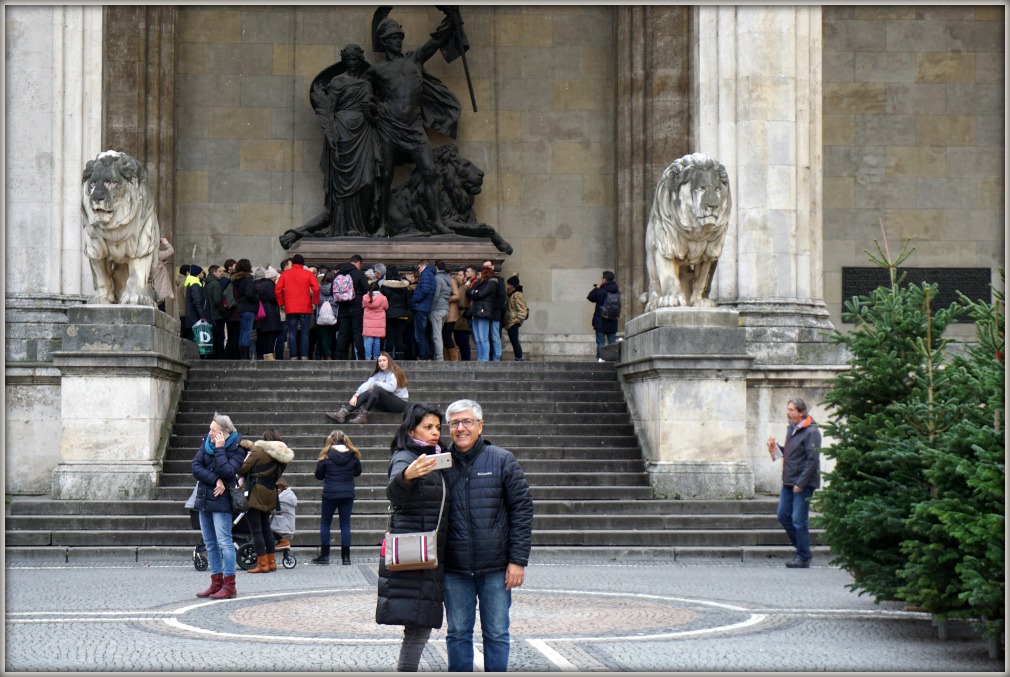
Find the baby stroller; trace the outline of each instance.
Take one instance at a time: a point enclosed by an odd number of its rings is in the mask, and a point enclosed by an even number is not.
[[[236,515],[233,521],[232,534],[233,544],[236,551],[236,565],[243,570],[247,570],[255,566],[257,562],[256,552],[245,519],[245,512]],[[194,567],[197,571],[207,571],[209,563],[206,547],[202,538],[194,548],[192,555]],[[199,530],[199,519],[197,511],[191,510],[191,521]],[[284,566],[291,569],[294,565],[288,566],[285,561]]]

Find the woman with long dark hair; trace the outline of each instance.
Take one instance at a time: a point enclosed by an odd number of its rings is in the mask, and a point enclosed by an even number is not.
[[[441,412],[427,403],[412,403],[406,408],[403,419],[390,446],[391,453],[386,494],[390,502],[389,533],[408,533],[438,530],[438,567],[434,569],[391,572],[385,567],[385,558],[380,556],[376,620],[377,624],[405,626],[397,667],[397,671],[417,671],[421,654],[432,630],[442,627],[443,611],[444,546],[447,532],[449,508],[447,490],[440,473],[435,473],[433,454],[440,452]]]
[[[399,413],[405,411],[408,396],[406,376],[387,351],[381,351],[376,361],[376,366],[370,377],[360,385],[347,404],[342,405],[339,411],[325,414],[329,418],[341,424],[345,422],[354,424],[367,423],[367,412],[373,409],[391,413]],[[358,412],[354,419],[347,421],[349,415]]]
[[[330,532],[334,513],[338,512],[341,535],[341,550],[342,564],[350,565],[351,519],[355,494],[355,478],[362,474],[361,452],[341,430],[334,430],[328,435],[318,456],[315,477],[323,482],[320,524],[320,538],[321,548],[319,556],[311,561],[314,563],[328,565],[331,539]]]

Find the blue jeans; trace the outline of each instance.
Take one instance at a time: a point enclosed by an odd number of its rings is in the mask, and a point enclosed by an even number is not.
[[[612,333],[607,333],[597,330],[595,333],[597,347],[596,356],[599,360],[601,356],[601,352],[605,339],[607,344],[612,344],[616,343],[616,332]]]
[[[471,321],[472,333],[476,347],[477,356],[476,361],[481,362],[485,362],[489,360],[489,345],[488,330],[491,322],[485,318],[473,318]]]
[[[255,318],[255,312],[244,312],[239,314],[240,323],[239,338],[238,344],[240,348],[243,347],[249,347],[251,343],[251,334]]]
[[[330,533],[334,512],[338,512],[341,537],[341,545],[351,546],[351,518],[354,499],[350,498],[329,499],[323,498],[321,504],[320,537],[321,545],[330,545],[331,540]]]
[[[414,310],[414,331],[415,343],[417,351],[417,359],[422,360],[426,360],[430,358],[429,346],[427,336],[427,329],[429,322],[429,312]]]
[[[807,487],[800,493],[794,493],[792,485],[784,485],[781,489],[777,513],[778,520],[785,530],[791,543],[796,550],[796,555],[800,560],[809,561],[812,556],[810,551],[808,519],[810,502],[814,491],[814,487]]]
[[[380,337],[376,337],[364,336],[365,360],[370,360],[377,359],[381,350],[382,338]]]
[[[290,358],[300,357],[303,359],[308,359],[308,352],[309,334],[311,326],[311,314],[287,313],[286,319],[289,337],[288,342]]]
[[[199,516],[202,535],[207,550],[210,570],[211,574],[223,574],[227,576],[233,576],[236,572],[236,555],[232,537],[232,515],[228,512],[216,512],[200,511]]]
[[[489,335],[491,346],[491,361],[500,361],[502,355],[501,324],[499,320],[491,320],[490,324]]]
[[[479,605],[483,640],[484,668],[485,672],[503,672],[507,671],[510,646],[509,617],[512,595],[505,587],[505,570],[496,572],[472,575],[446,571],[443,586],[448,629],[446,637],[449,671],[473,671],[473,633],[476,617],[476,610]]]

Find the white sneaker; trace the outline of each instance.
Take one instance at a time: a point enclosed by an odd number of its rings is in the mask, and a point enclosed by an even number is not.
[[[602,363],[606,361],[602,358],[598,358],[597,362],[600,363]]]

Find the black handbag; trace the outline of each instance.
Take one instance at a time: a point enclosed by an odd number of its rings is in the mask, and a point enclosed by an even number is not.
[[[473,310],[472,318],[485,319],[490,319],[493,314],[493,308],[490,301],[486,299],[481,299],[472,304]]]
[[[233,514],[247,512],[249,508],[248,501],[245,490],[237,486],[229,489]]]

